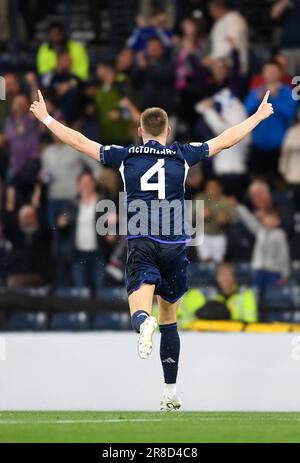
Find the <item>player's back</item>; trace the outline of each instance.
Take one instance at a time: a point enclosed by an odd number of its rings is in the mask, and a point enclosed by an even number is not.
[[[168,147],[161,144],[155,141],[151,141],[141,146],[131,146],[127,149],[128,153],[123,162],[123,172],[121,171],[126,189],[128,201],[139,199],[146,201],[157,200],[164,200],[171,201],[175,199],[184,200],[184,183],[186,174],[188,167],[185,162],[180,150],[175,145]]]
[[[176,142],[168,147],[153,139],[140,146],[118,147],[113,145],[101,147],[100,157],[103,164],[119,169],[123,180],[127,198],[128,228],[128,238],[139,236],[146,236],[157,241],[175,243],[187,241],[189,237],[185,230],[184,211],[184,185],[188,170],[190,166],[208,157],[208,144],[180,144]],[[139,233],[134,232],[139,228]]]

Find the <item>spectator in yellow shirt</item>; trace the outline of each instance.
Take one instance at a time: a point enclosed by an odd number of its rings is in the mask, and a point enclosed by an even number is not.
[[[40,45],[37,55],[37,68],[38,74],[42,76],[56,69],[57,62],[57,58],[59,54],[67,52],[70,54],[72,62],[72,72],[78,77],[83,80],[87,80],[89,73],[89,58],[85,46],[78,42],[67,38],[65,31],[61,23],[55,22],[50,25],[48,33],[48,40]]]
[[[223,262],[218,265],[216,274],[217,286],[216,291],[208,297],[198,288],[191,288],[183,297],[180,306],[178,314],[181,326],[184,326],[195,319],[218,320],[228,320],[241,321],[249,323],[258,321],[258,315],[257,304],[254,291],[248,287],[239,286],[236,279],[235,270],[234,266],[230,263]]]

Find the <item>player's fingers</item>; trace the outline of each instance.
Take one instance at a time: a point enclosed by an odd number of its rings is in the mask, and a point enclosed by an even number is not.
[[[270,89],[269,91],[268,89],[263,98],[263,102],[262,100],[263,103],[267,103],[270,93]]]
[[[44,102],[44,99],[42,94],[40,90],[38,90],[39,101],[42,102]]]

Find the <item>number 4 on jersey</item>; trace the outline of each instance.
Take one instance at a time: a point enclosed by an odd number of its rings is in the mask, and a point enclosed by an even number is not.
[[[141,184],[141,191],[158,191],[158,199],[165,199],[165,167],[164,169],[165,159],[160,159],[147,171],[143,175],[140,180]],[[156,174],[158,174],[158,183],[148,183],[149,179],[153,177]]]

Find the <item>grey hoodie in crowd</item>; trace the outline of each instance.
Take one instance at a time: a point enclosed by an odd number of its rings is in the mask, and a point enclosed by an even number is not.
[[[289,248],[286,234],[284,230],[280,228],[270,229],[266,227],[243,205],[236,206],[236,211],[238,216],[249,230],[256,238],[252,255],[251,265],[254,270],[265,270],[280,273],[284,278],[288,278],[290,271],[290,259]]]

